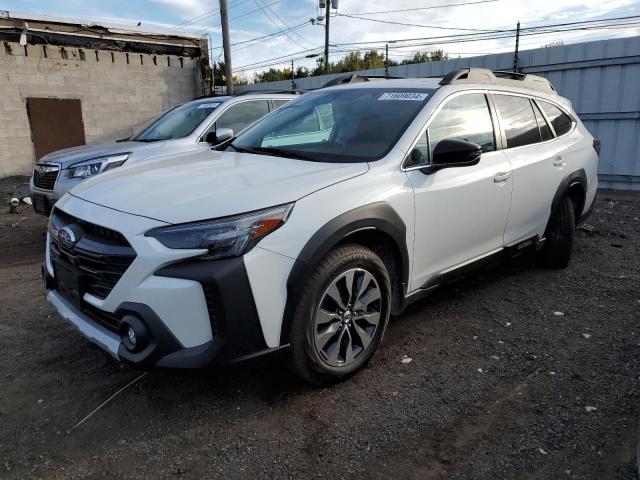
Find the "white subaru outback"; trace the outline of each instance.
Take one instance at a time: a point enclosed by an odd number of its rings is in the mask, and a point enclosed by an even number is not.
[[[118,359],[135,366],[192,368],[287,348],[293,369],[309,382],[324,383],[343,379],[366,365],[380,344],[390,317],[466,268],[489,259],[537,250],[545,264],[557,269],[568,265],[576,223],[589,213],[597,189],[598,145],[564,99],[542,77],[464,68],[439,79],[402,79],[350,82],[309,93],[268,115],[218,150],[201,152],[180,158],[123,167],[80,184],[56,204],[50,220],[43,273],[50,303],[83,334]]]

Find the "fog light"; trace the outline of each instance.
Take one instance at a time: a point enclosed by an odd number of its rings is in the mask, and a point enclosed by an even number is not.
[[[128,339],[131,344],[131,345],[135,347],[137,343],[137,339],[135,333],[135,332],[132,327],[129,327],[127,333]]]
[[[149,335],[148,328],[142,320],[136,316],[129,314],[125,314],[120,321],[120,330],[121,342],[128,351],[133,352],[138,352],[143,350],[147,345],[149,341]]]

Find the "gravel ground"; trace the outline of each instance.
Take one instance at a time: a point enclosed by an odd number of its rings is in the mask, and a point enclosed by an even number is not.
[[[44,300],[39,271],[46,222],[24,206],[20,214],[7,214],[6,198],[26,180],[16,177],[0,181],[0,432],[0,477],[5,478],[296,478],[329,477],[333,478],[606,479],[636,479],[635,456],[638,434],[640,355],[640,196],[602,190],[592,219],[578,232],[571,266],[562,272],[540,269],[532,258],[522,258],[472,276],[452,286],[445,287],[392,321],[383,345],[367,369],[345,383],[326,389],[311,388],[290,375],[277,355],[215,370],[191,372],[155,371],[138,380],[80,426],[75,424],[141,373],[117,363],[62,322]]]

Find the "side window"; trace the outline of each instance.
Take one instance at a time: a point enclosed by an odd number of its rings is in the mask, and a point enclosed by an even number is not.
[[[512,148],[541,142],[540,131],[538,127],[530,100],[527,98],[507,95],[495,94],[493,98],[500,113],[507,140],[507,148]]]
[[[281,134],[286,135],[296,134],[301,133],[316,132],[320,130],[319,118],[315,110],[313,110],[299,121],[290,125],[286,128],[282,130]]]
[[[230,107],[216,120],[215,128],[231,128],[236,134],[252,123],[268,113],[269,113],[268,100],[257,100],[239,103]]]
[[[551,123],[555,131],[557,136],[562,136],[570,131],[573,123],[571,118],[561,110],[555,106],[545,101],[539,101],[540,106]]]
[[[331,103],[327,103],[318,105],[309,110],[291,107],[285,107],[290,113],[291,120],[276,131],[272,132],[264,137],[261,143],[261,147],[277,147],[312,144],[315,143],[327,142],[331,134],[334,122]]]
[[[332,104],[328,103],[316,106],[316,110],[320,116],[323,126],[322,124],[323,129],[331,129],[335,122],[334,123]]]
[[[455,97],[446,103],[430,124],[427,131],[427,137],[420,141],[423,149],[428,148],[424,145],[428,140],[430,156],[433,152],[434,148],[441,140],[448,139],[462,140],[475,143],[481,146],[483,152],[495,151],[496,146],[492,120],[486,97],[482,94],[468,94]]]
[[[272,100],[272,101],[274,105],[274,109],[278,108],[288,103],[291,100]]]
[[[553,132],[544,117],[539,110],[538,106],[533,101],[535,115],[538,125],[542,141],[546,141],[554,138]]]

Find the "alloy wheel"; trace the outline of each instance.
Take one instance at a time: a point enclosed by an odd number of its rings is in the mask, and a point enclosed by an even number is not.
[[[382,314],[382,298],[379,284],[373,275],[366,270],[359,268],[354,268],[340,274],[332,281],[322,296],[320,303],[315,315],[313,326],[313,339],[316,352],[325,363],[333,367],[343,367],[349,365],[365,352],[375,337]]]

